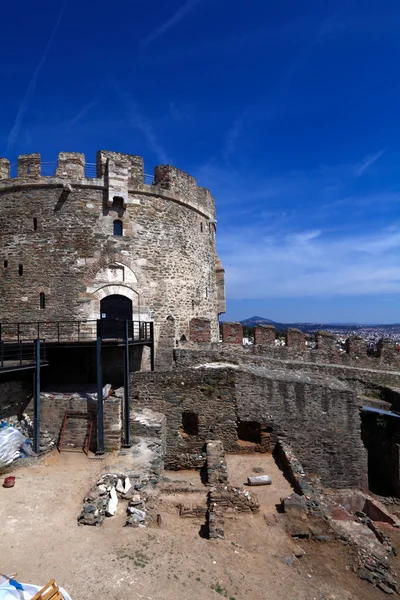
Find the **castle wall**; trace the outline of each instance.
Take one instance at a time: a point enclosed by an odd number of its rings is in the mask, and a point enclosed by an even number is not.
[[[254,367],[228,368],[222,366],[214,369],[184,369],[167,373],[132,373],[131,397],[133,407],[148,408],[166,414],[167,430],[166,465],[170,468],[200,467],[204,461],[204,444],[209,439],[221,439],[227,452],[245,452],[239,438],[240,425],[267,425],[278,436],[287,440],[309,472],[319,473],[325,484],[335,487],[365,487],[367,470],[366,452],[361,440],[359,408],[356,395],[342,383],[332,378],[319,378],[308,373],[294,374]],[[188,416],[192,415],[187,425]]]
[[[320,362],[316,360],[312,361],[301,360],[302,355],[289,353],[287,348],[273,348],[271,352],[256,353],[252,351],[258,347],[234,347],[230,344],[220,344],[208,349],[189,349],[179,348],[174,350],[174,364],[176,369],[195,367],[203,364],[217,362],[228,363],[240,366],[253,365],[275,370],[305,372],[317,375],[325,375],[334,377],[347,383],[352,390],[361,395],[379,397],[388,397],[389,402],[397,402],[396,410],[400,407],[400,403],[397,399],[397,394],[393,393],[389,399],[391,389],[400,389],[400,374],[398,370],[391,369],[386,365],[381,365],[377,358],[369,358],[371,366],[367,368],[357,361],[347,364],[336,364]],[[302,353],[307,356],[307,352]],[[317,353],[313,355],[319,357]]]
[[[222,439],[226,451],[235,451],[237,447],[237,436],[236,432],[237,422],[234,384],[235,380],[231,370],[221,370],[211,371],[189,369],[178,373],[152,372],[131,374],[131,392],[132,410],[147,408],[166,415],[167,432],[165,464],[166,468],[174,469],[202,467],[205,460],[204,450],[205,442],[210,439]]]
[[[236,379],[236,394],[238,410],[241,419],[247,421],[272,422],[278,436],[288,442],[300,459],[306,472],[319,474],[324,484],[336,488],[356,487],[367,488],[367,454],[361,439],[361,422],[357,397],[347,386],[331,377],[323,377],[312,376],[308,373],[278,373],[261,368],[251,370],[240,369]]]
[[[112,294],[127,295],[133,302],[133,319],[155,320],[156,346],[167,317],[174,319],[173,341],[189,335],[189,320],[198,317],[210,320],[211,340],[218,341],[218,304],[216,274],[215,226],[210,227],[210,221],[215,219],[214,201],[209,191],[199,187],[192,177],[168,165],[156,168],[156,185],[144,185],[143,162],[142,158],[102,151],[98,153],[97,178],[84,178],[84,156],[76,153],[61,153],[54,177],[41,177],[40,155],[27,155],[19,158],[17,179],[4,178],[8,173],[8,163],[0,162],[0,295],[2,299],[0,321],[16,322],[99,319],[101,299]],[[116,219],[122,221],[123,236],[114,235],[113,223]],[[45,296],[45,309],[40,304],[40,292]]]

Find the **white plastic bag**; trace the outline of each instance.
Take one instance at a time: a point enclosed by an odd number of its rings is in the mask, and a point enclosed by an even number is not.
[[[25,444],[26,440],[25,436],[17,429],[13,427],[6,427],[1,429],[0,430],[0,467],[7,466],[21,456],[21,447]]]

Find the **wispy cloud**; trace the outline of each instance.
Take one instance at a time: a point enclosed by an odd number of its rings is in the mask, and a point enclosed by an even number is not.
[[[131,127],[141,132],[143,135],[150,150],[156,155],[159,162],[164,164],[169,162],[165,151],[158,140],[157,136],[150,121],[143,115],[138,104],[129,93],[125,92],[114,80],[113,83],[114,87],[121,100],[123,103],[128,120]]]
[[[336,238],[322,231],[316,232],[300,231],[294,235],[283,237],[278,234],[265,236],[262,227],[253,227],[248,229],[224,231],[219,233],[220,256],[226,270],[227,290],[229,297],[238,299],[249,298],[258,298],[333,297],[345,295],[400,293],[400,230],[391,230],[384,228],[366,235],[349,233]]]
[[[77,125],[77,124],[96,104],[95,102],[91,102],[82,107],[74,117],[68,121],[67,126],[67,131],[70,131],[73,127]]]
[[[67,0],[65,0],[59,13],[57,20],[49,38],[43,53],[34,71],[20,105],[12,128],[9,134],[7,151],[9,152],[16,142],[19,135],[22,122],[32,100],[40,72],[46,60],[55,36],[59,27],[66,5]]]
[[[386,148],[383,148],[376,153],[372,155],[368,155],[354,170],[354,172],[355,176],[359,177],[366,171],[386,152]]]
[[[311,241],[317,238],[321,235],[322,231],[320,230],[314,230],[312,231],[307,231],[293,234],[286,236],[286,241],[293,244],[302,246],[307,244]]]
[[[199,4],[205,0],[187,0],[176,12],[163,23],[149,34],[148,36],[141,41],[141,45],[145,47],[148,46],[161,36],[172,27],[180,21],[187,15]]]

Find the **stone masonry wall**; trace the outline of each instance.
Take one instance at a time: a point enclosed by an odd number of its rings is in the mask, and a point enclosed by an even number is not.
[[[296,355],[291,359],[289,354],[285,353],[285,359],[280,359],[280,353],[273,352],[269,353],[255,354],[246,351],[232,352],[233,345],[223,347],[221,343],[217,350],[202,350],[178,349],[174,350],[175,364],[176,368],[185,368],[197,366],[207,363],[220,362],[240,366],[252,365],[277,370],[286,370],[290,372],[309,373],[314,375],[331,376],[346,383],[351,390],[362,396],[381,397],[391,402],[397,411],[400,407],[397,394],[390,391],[400,389],[400,371],[366,368],[356,362],[354,367],[340,364],[309,362],[298,360]]]
[[[367,454],[361,439],[361,423],[357,398],[356,394],[348,389],[346,385],[332,378],[313,376],[307,373],[274,372],[264,368],[246,367],[236,372],[236,393],[238,412],[241,420],[264,422],[271,422],[278,436],[287,440],[308,472],[318,473],[325,484],[332,487],[366,487]]]
[[[32,395],[33,385],[32,373],[28,374],[19,374],[12,373],[8,374],[2,374],[0,378],[0,419],[1,419],[13,416],[20,416],[25,410],[29,402]]]
[[[289,328],[286,332],[286,345],[288,348],[292,348],[296,350],[305,350],[305,334],[301,331],[297,329],[293,328]]]
[[[308,373],[296,374],[248,366],[237,369],[222,367],[207,369],[188,369],[167,373],[137,373],[132,375],[133,405],[149,408],[165,414],[167,421],[167,444],[166,465],[171,468],[186,467],[200,467],[204,461],[203,451],[205,442],[212,437],[220,439],[227,452],[241,452],[238,436],[238,425],[245,423],[269,424],[276,435],[287,440],[309,472],[319,473],[324,483],[333,487],[365,487],[367,470],[366,452],[361,440],[360,430],[361,426],[357,396],[342,383],[332,378],[314,376]],[[184,426],[185,414],[196,414],[198,419],[198,429],[187,432]]]
[[[255,328],[254,338],[255,336],[254,342],[256,345],[260,344],[262,345],[275,346],[275,327],[268,325],[258,325]]]
[[[179,372],[139,372],[131,375],[131,388],[132,410],[147,408],[162,413],[166,416],[167,432],[165,464],[168,469],[202,467],[205,460],[205,441],[215,438],[222,440],[226,451],[233,451],[237,448],[236,420],[236,404],[234,394],[234,376],[232,371],[216,370],[190,370]]]
[[[176,339],[184,335],[189,339],[189,323],[192,318],[204,318],[210,320],[211,340],[218,341],[215,229],[215,202],[208,191],[198,187],[195,179],[169,165],[157,168],[155,185],[144,185],[142,158],[102,151],[98,155],[98,172],[95,178],[84,178],[84,156],[76,153],[61,153],[55,177],[41,177],[40,155],[28,155],[19,159],[19,176],[15,179],[7,178],[9,168],[4,160],[0,164],[0,293],[2,300],[0,322],[96,319],[100,317],[100,300],[108,295],[119,294],[129,297],[133,304],[133,318],[155,319],[156,347],[162,323],[169,317],[174,318]],[[123,236],[115,236],[112,226],[115,219],[123,223]],[[39,293],[45,294],[45,308],[40,308]]]
[[[194,318],[196,319],[191,319],[189,328],[190,334],[190,341],[197,343],[211,343],[211,325],[209,320],[198,318]]]
[[[84,398],[77,395],[69,395],[41,393],[41,431],[46,431],[54,437],[57,443],[60,437],[65,411],[88,412],[92,417],[92,429],[90,449],[95,452],[97,448],[97,401],[90,398]],[[121,410],[121,399],[117,397],[108,397],[104,402],[104,445],[107,450],[118,450],[121,446],[122,419]],[[70,417],[67,422],[63,443],[65,447],[83,447],[88,428],[86,419]],[[27,409],[28,414],[33,414],[33,403],[31,402]]]
[[[243,329],[241,323],[227,322],[222,322],[222,339],[223,343],[227,343],[234,344],[243,345]]]

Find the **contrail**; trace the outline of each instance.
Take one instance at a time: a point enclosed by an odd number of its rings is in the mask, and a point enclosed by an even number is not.
[[[96,102],[92,102],[88,104],[87,104],[81,108],[81,109],[67,124],[67,131],[70,131],[72,127],[74,127],[86,114],[89,110],[95,106],[96,106]]]
[[[386,148],[382,148],[384,149],[379,150],[376,154],[367,156],[361,164],[355,170],[355,174],[358,178],[360,176],[372,165],[386,152]]]
[[[173,15],[141,41],[141,46],[147,46],[154,41],[163,34],[171,27],[182,19],[198,4],[204,0],[187,0]]]
[[[113,87],[123,103],[130,125],[141,132],[146,140],[148,146],[157,157],[162,164],[168,164],[168,159],[166,153],[160,144],[150,121],[142,114],[139,106],[128,93],[124,92],[115,80],[111,80]]]
[[[35,69],[21,103],[12,128],[8,137],[8,142],[7,151],[9,151],[14,145],[18,137],[20,130],[23,118],[28,108],[33,96],[39,74],[46,60],[54,38],[59,26],[66,6],[66,0],[65,1],[60,11],[59,15],[44,51],[42,56]]]

